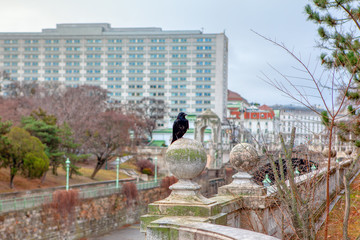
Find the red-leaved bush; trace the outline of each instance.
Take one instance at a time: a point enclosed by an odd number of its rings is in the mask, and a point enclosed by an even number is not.
[[[128,204],[137,199],[138,193],[136,185],[134,182],[127,182],[123,184],[122,188],[122,192],[125,196]]]
[[[79,200],[79,194],[78,190],[67,190],[69,191],[63,190],[58,190],[54,192],[53,193],[53,198],[51,204],[51,206],[54,210],[55,208],[62,218],[66,218],[69,214],[73,213],[75,206],[78,204]]]
[[[171,190],[169,188],[169,187],[179,181],[178,180],[175,176],[166,176],[166,177],[162,179],[161,184],[161,188],[162,188],[166,191],[169,196],[171,192]]]

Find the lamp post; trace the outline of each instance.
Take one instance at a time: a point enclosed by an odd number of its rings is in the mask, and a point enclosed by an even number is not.
[[[268,175],[269,174],[266,174],[264,180],[262,182],[264,187],[269,188],[271,185],[271,181]]]
[[[129,134],[131,142],[131,147],[130,145],[131,149],[132,151],[133,146],[134,136],[135,138],[134,131],[135,130],[129,130]]]
[[[157,156],[155,156],[155,172],[154,179],[157,184]]]
[[[117,169],[116,182],[116,187],[118,190],[119,186],[119,165],[120,161],[119,157],[117,157],[116,162]]]
[[[311,168],[311,169],[312,172],[316,171],[317,168],[316,167],[314,163]]]
[[[69,189],[69,173],[70,161],[68,157],[65,163],[66,163],[66,191],[70,190]]]

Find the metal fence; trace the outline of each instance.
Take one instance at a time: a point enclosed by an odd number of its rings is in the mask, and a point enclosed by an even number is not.
[[[32,195],[24,197],[8,199],[0,199],[0,213],[25,209],[31,208],[51,203],[53,199],[53,196],[50,192],[45,194],[37,195]],[[122,187],[121,183],[117,189],[115,185],[113,186],[103,187],[99,187],[80,189],[79,192],[79,198],[84,199],[100,197],[111,195],[117,193],[122,193]],[[162,178],[160,178],[156,181],[153,180],[151,181],[135,183],[138,190],[142,190],[154,188],[159,187],[161,182]]]

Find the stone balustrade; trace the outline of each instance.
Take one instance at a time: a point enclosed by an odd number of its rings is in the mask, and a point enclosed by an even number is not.
[[[289,217],[283,214],[281,203],[276,198],[275,187],[272,192],[267,189],[252,182],[251,177],[248,173],[249,169],[258,163],[259,159],[255,150],[249,144],[240,144],[234,147],[230,155],[230,163],[239,171],[234,176],[231,184],[220,187],[217,196],[210,198],[205,198],[200,193],[200,186],[192,181],[205,167],[206,161],[205,152],[201,144],[194,140],[182,138],[174,142],[167,150],[166,157],[171,172],[179,179],[178,183],[170,187],[173,191],[168,198],[148,204],[148,214],[141,216],[141,231],[146,233],[147,239],[158,240],[221,239],[279,239],[288,234],[293,234]],[[300,185],[308,178],[318,177],[317,190],[315,195],[317,207],[320,212],[325,200],[325,187],[326,181],[321,177],[326,171],[320,169],[315,172],[296,177],[295,182]],[[331,169],[330,182],[330,190],[332,194],[338,192],[341,187],[342,176],[349,167],[351,161],[345,161],[337,164]],[[357,169],[360,168],[358,163]]]
[[[245,203],[239,195],[256,194],[256,198],[260,197],[266,197],[266,189],[257,185],[248,186],[250,176],[245,174],[237,174],[233,183],[219,188],[221,193],[213,198],[206,198],[200,194],[200,186],[191,180],[202,172],[206,165],[206,153],[201,143],[191,139],[181,138],[173,143],[168,149],[166,153],[166,160],[172,173],[179,179],[178,183],[171,186],[172,192],[168,198],[153,203],[148,205],[148,214],[141,217],[141,231],[146,232],[147,238],[152,240],[193,239],[212,239],[255,239],[259,240],[264,239],[268,240],[277,238],[246,230],[240,228],[240,220],[239,209],[243,208]],[[239,186],[241,186],[243,192],[239,191]],[[254,202],[253,198],[250,202]]]

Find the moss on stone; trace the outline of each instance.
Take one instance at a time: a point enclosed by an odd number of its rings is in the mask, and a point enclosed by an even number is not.
[[[219,204],[214,205],[211,209],[211,215],[213,216],[219,214],[221,212],[222,208]]]
[[[160,215],[144,215],[140,217],[140,230],[143,232],[145,232],[147,227],[151,222],[156,220],[164,216]]]
[[[225,213],[221,213],[217,215],[210,218],[210,222],[214,224],[227,226],[227,214]]]
[[[156,239],[167,240],[173,240],[170,237],[170,233],[169,228],[163,227],[150,226],[150,228],[154,236],[155,234],[156,238]]]
[[[195,206],[174,206],[172,207],[166,208],[166,212],[164,213],[165,215],[176,216],[193,216],[206,217],[210,215],[210,213],[209,209],[205,207]]]
[[[169,230],[169,235],[171,240],[178,240],[179,238],[179,231],[177,229],[171,228]]]
[[[154,214],[158,215],[162,213],[161,212],[159,208],[159,205],[151,204],[149,204],[148,207],[148,211],[150,214]]]
[[[193,149],[187,148],[183,148],[181,149],[172,149],[172,150],[167,152],[167,159],[169,159],[171,161],[175,161],[183,159],[184,159],[185,156],[188,160],[189,161],[196,161],[200,159],[202,162],[206,162],[206,154],[204,151],[200,150]]]

